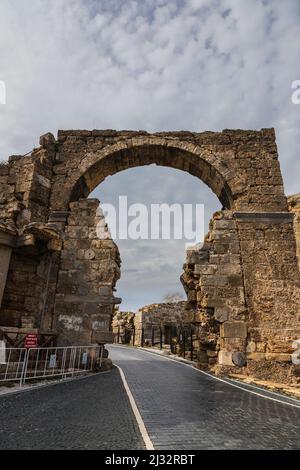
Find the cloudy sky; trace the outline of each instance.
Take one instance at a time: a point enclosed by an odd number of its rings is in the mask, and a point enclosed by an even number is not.
[[[0,104],[0,157],[3,161],[11,154],[24,154],[38,144],[38,136],[48,131],[56,133],[58,129],[83,128],[144,129],[149,131],[186,129],[196,131],[230,128],[259,129],[263,127],[275,127],[282,169],[288,194],[300,191],[300,105],[291,103],[292,82],[300,78],[300,0],[145,0],[141,1],[115,0],[0,0],[0,79],[6,83],[7,95],[6,105]],[[124,300],[123,308],[134,308],[150,302],[159,301],[169,291],[182,291],[178,280],[184,258],[184,241],[121,241],[120,246],[124,272],[117,292]],[[108,179],[92,193],[103,202],[114,202],[120,194],[127,194],[130,202],[204,203],[206,220],[220,207],[218,200],[202,183],[189,175],[175,170],[150,166],[128,170]]]

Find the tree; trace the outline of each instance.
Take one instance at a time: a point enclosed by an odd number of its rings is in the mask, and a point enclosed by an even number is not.
[[[168,292],[163,298],[163,302],[166,303],[171,303],[178,302],[184,300],[184,299],[183,295],[179,292]]]

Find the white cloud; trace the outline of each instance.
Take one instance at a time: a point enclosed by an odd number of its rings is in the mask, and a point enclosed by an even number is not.
[[[291,82],[300,78],[300,20],[300,5],[298,0],[238,0],[147,0],[142,1],[104,0],[100,2],[89,0],[0,0],[0,79],[6,82],[7,104],[0,107],[0,158],[5,159],[12,153],[25,153],[38,143],[38,136],[48,131],[56,132],[58,128],[122,128],[145,129],[150,131],[181,129],[198,130],[220,130],[224,128],[248,128],[275,127],[287,193],[299,192],[300,152],[300,107],[291,103]],[[170,189],[165,188],[165,201],[170,200]]]
[[[135,309],[144,304],[161,301],[166,293],[177,291],[185,295],[179,279],[182,272],[182,266],[185,261],[185,240],[133,240],[117,240],[122,260],[122,273],[121,278],[117,285],[119,296],[123,298],[122,309]],[[182,171],[153,165],[146,167],[142,167],[121,172],[116,175],[109,177],[92,193],[91,197],[96,197],[103,203],[111,203],[117,208],[119,195],[128,195],[128,207],[133,203],[139,202],[146,205],[149,210],[151,204],[172,203],[205,204],[205,225],[207,230],[209,220],[213,212],[222,208],[217,198],[207,186],[196,178]],[[171,233],[174,229],[172,224]]]

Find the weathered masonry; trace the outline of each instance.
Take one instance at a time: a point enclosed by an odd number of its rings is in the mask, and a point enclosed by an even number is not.
[[[159,336],[161,330],[162,338],[163,345],[170,345],[172,338],[179,330],[181,328],[186,325],[190,326],[194,320],[194,309],[190,308],[190,304],[185,301],[179,301],[177,302],[170,302],[146,305],[140,308],[137,312],[134,318],[135,334],[134,342],[136,346],[151,344],[153,338],[157,344],[160,340]]]
[[[210,229],[202,249],[188,250],[182,281],[190,303],[195,309],[195,321],[201,346],[198,359],[202,366],[214,366],[214,371],[221,372],[237,369],[258,377],[275,379],[279,381],[297,381],[299,377],[299,366],[292,364],[293,340],[299,338],[299,271],[295,254],[291,252],[296,250],[291,215],[278,212],[273,214],[261,213],[245,213],[226,210],[215,213],[210,223]],[[218,352],[216,361],[214,352]]]
[[[135,336],[134,327],[135,329],[134,323],[135,313],[130,311],[121,311],[116,306],[114,315],[112,321],[112,330],[114,334],[114,342],[124,344],[133,344]]]
[[[27,332],[39,333],[41,343],[58,340],[58,344],[80,344],[103,343],[111,340],[110,319],[114,310],[114,304],[121,300],[114,297],[113,292],[117,280],[120,276],[120,260],[118,248],[110,238],[99,240],[96,231],[97,225],[104,217],[96,199],[81,199],[70,204],[70,209],[64,234],[52,224],[32,223],[19,228],[19,236],[10,242],[13,246],[2,302],[0,321],[0,328],[10,345],[20,346]],[[7,245],[1,249],[9,256],[9,249]]]
[[[81,308],[76,312],[76,317],[84,316],[83,329],[98,327],[97,335],[102,334],[102,340],[112,338],[104,318],[110,314],[104,308],[101,319],[88,321],[89,315],[94,315],[95,304],[104,296],[105,304],[113,304],[113,285],[118,273],[112,273],[110,288],[104,291],[99,279],[99,289],[88,306],[82,298],[93,293],[80,289],[74,279],[81,273],[85,277],[82,263],[69,258],[72,254],[67,241],[71,231],[70,217],[74,204],[88,196],[94,188],[108,176],[132,167],[151,164],[168,166],[186,171],[200,179],[209,186],[221,202],[223,210],[214,217],[208,237],[202,251],[187,261],[184,280],[189,300],[193,302],[203,328],[199,333],[208,335],[207,349],[214,343],[218,343],[218,366],[226,368],[247,366],[248,370],[283,377],[297,377],[297,366],[291,363],[292,340],[300,338],[300,324],[299,313],[300,301],[299,284],[300,278],[293,225],[293,213],[289,211],[284,191],[273,128],[256,131],[226,130],[222,132],[165,132],[150,134],[145,132],[104,130],[84,131],[59,131],[56,140],[52,134],[41,136],[40,147],[25,156],[13,156],[0,170],[1,266],[0,295],[0,324],[21,326],[22,316],[35,316],[38,323],[41,316],[45,325],[59,325],[61,335],[69,336],[73,321],[72,295],[79,296]],[[67,292],[65,281],[69,276],[73,276],[75,293]],[[25,301],[22,315],[12,307],[20,298]]]
[[[198,350],[198,341],[194,333],[195,310],[188,301],[177,301],[175,302],[169,302],[150,304],[139,308],[137,312],[133,312],[119,311],[117,306],[112,325],[113,327],[114,339],[116,343],[130,344],[136,346],[153,346],[180,354],[184,350],[191,359],[191,354],[186,351],[188,345],[190,352],[190,341],[193,337],[193,358],[197,358]],[[185,347],[181,346],[184,339],[185,341]],[[181,345],[179,344],[181,339]]]
[[[114,305],[121,300],[114,298],[113,293],[116,283],[120,276],[120,258],[117,246],[110,238],[104,239],[99,239],[96,229],[100,221],[104,218],[99,206],[99,201],[95,199],[82,199],[78,201],[70,203],[70,210],[63,238],[63,243],[57,281],[54,307],[56,326],[59,337],[68,337],[69,342],[77,344],[104,343],[111,340],[109,333],[111,321],[114,309]]]
[[[300,266],[300,193],[288,197],[288,203],[289,209],[293,214],[294,212],[294,229],[296,240],[297,250],[297,254],[299,266]]]

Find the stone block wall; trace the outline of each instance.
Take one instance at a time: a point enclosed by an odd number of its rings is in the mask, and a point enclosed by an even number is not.
[[[114,296],[115,285],[120,276],[120,258],[118,249],[115,243],[109,238],[103,240],[99,239],[97,232],[97,225],[104,217],[99,206],[99,201],[95,199],[82,199],[70,204],[70,210],[65,231],[56,291],[55,308],[57,321],[55,327],[59,334],[60,342],[72,344],[88,344],[98,342],[105,342],[109,336],[115,303],[119,301]]]
[[[112,323],[112,330],[114,334],[114,340],[116,343],[127,344],[134,344],[134,330],[135,324],[134,326],[135,313],[130,311],[120,311],[118,307],[116,307],[113,318]]]
[[[152,332],[152,327],[156,328],[155,332],[158,336],[158,327],[161,327],[163,332],[165,326],[173,326],[178,327],[185,324],[190,324],[194,318],[194,310],[189,308],[189,304],[185,301],[180,301],[178,302],[171,302],[152,304],[141,307],[137,312],[134,318],[135,332],[135,345],[141,346],[142,342],[142,329],[144,329],[144,334],[146,339],[151,338]]]
[[[63,130],[58,132],[56,145],[57,153],[53,168],[54,174],[52,180],[53,184],[50,201],[50,211],[65,211],[70,200],[75,200],[88,194],[108,176],[132,167],[151,164],[156,164],[181,169],[199,178],[212,189],[220,200],[224,208],[248,211],[287,211],[278,157],[274,129],[261,129],[260,131],[244,130],[225,130],[221,132],[192,132],[184,131],[149,133],[145,131],[87,130]]]
[[[42,146],[36,149],[24,156],[18,155],[14,155],[9,158],[8,163],[4,163],[0,164],[0,220],[5,221],[14,222],[18,228],[22,228],[27,224],[31,222],[47,222],[49,214],[49,202],[53,172],[53,165],[56,153],[54,144],[55,140],[51,134],[48,134],[41,139]]]
[[[45,308],[45,295],[47,291],[48,274],[49,258],[50,254],[46,253],[38,253],[32,250],[23,250],[20,252],[14,252],[11,258],[6,285],[3,296],[0,320],[0,325],[20,328],[24,327],[28,318],[31,320],[34,328],[43,328],[43,319]]]
[[[264,378],[271,378],[287,382],[299,380],[299,367],[292,363],[293,340],[300,338],[299,306],[300,302],[300,279],[296,256],[295,238],[292,218],[289,213],[264,214],[223,211],[215,214],[210,224],[210,229],[203,246],[187,252],[187,258],[182,279],[189,300],[196,310],[196,320],[201,352],[198,359],[201,367],[213,367],[216,372],[222,373],[225,365],[227,371],[231,369]]]
[[[231,211],[221,211],[216,213],[210,223],[210,229],[203,246],[187,250],[186,262],[184,266],[184,272],[181,279],[190,303],[196,310],[195,319],[197,333],[199,340],[199,355],[198,359],[201,366],[213,365],[217,363],[233,365],[231,358],[233,351],[245,351],[246,345],[245,323],[248,319],[248,314],[244,292],[243,277],[237,224]],[[216,360],[219,353],[219,361]]]
[[[289,211],[294,214],[294,231],[296,239],[297,250],[297,254],[299,266],[300,266],[300,193],[296,194],[288,197],[288,203]]]
[[[241,249],[241,257],[243,268],[246,300],[249,313],[247,344],[247,367],[250,372],[256,371],[266,377],[276,376],[281,380],[290,381],[292,376],[297,381],[299,377],[299,367],[292,364],[291,357],[293,340],[300,338],[300,277],[296,254],[296,243],[293,228],[293,219],[289,213],[279,214],[261,216],[240,214],[236,215],[238,226]]]
[[[100,283],[99,302],[103,307],[101,315],[97,309],[95,324],[100,326],[102,312],[108,318],[111,295],[108,288],[108,282],[114,283],[117,277],[113,259],[112,270],[100,253],[102,249],[114,251],[110,241],[104,246],[97,246],[93,234],[89,240],[89,249],[84,226],[77,233],[71,212],[76,210],[77,204],[108,176],[129,168],[153,163],[186,171],[200,179],[212,189],[219,199],[224,210],[214,217],[209,235],[199,253],[188,254],[183,280],[190,305],[195,306],[201,347],[199,362],[227,371],[245,369],[256,375],[279,377],[286,381],[297,379],[299,367],[291,363],[291,341],[300,338],[299,307],[299,269],[296,251],[296,239],[298,235],[298,202],[285,197],[273,128],[259,131],[239,130],[225,130],[221,132],[161,132],[150,134],[144,131],[78,130],[59,131],[57,137],[47,133],[40,138],[40,146],[27,155],[10,157],[8,163],[0,166],[0,253],[4,261],[0,265],[0,319],[16,324],[22,322],[21,309],[26,314],[33,310],[38,323],[48,328],[57,327],[74,341],[80,340],[80,325],[74,329],[68,318],[75,312],[90,332],[87,309],[94,316],[96,283]],[[86,286],[78,274],[82,268],[92,285]],[[95,252],[95,259],[80,258],[86,249]],[[104,267],[102,272],[93,265],[98,256]],[[29,267],[20,260],[27,256],[33,260]],[[20,290],[14,289],[16,272]],[[88,334],[83,340],[95,340]],[[71,247],[79,242],[74,254]],[[107,339],[110,333],[105,323]],[[87,294],[89,302],[82,300]]]

